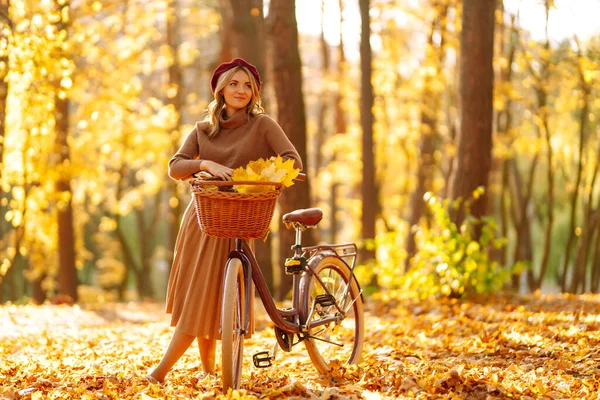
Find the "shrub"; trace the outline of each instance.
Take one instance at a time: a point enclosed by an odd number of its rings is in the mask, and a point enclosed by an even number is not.
[[[432,226],[429,228],[419,227],[415,236],[419,251],[410,261],[409,271],[403,276],[401,286],[408,294],[421,298],[433,296],[460,297],[472,294],[486,294],[501,290],[512,274],[520,272],[524,266],[519,264],[508,268],[501,267],[496,261],[491,260],[489,255],[493,248],[498,249],[506,245],[508,239],[497,236],[497,226],[491,217],[475,218],[469,211],[470,204],[484,193],[482,186],[473,192],[473,196],[463,204],[466,217],[459,227],[450,218],[450,208],[457,209],[461,204],[462,200],[439,199],[429,193],[425,194],[424,199],[432,215]],[[476,228],[481,232],[479,238],[474,237]]]

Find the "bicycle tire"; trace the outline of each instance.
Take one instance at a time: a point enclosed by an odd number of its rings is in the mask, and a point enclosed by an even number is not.
[[[364,307],[358,283],[354,277],[350,280],[350,288],[345,299],[341,298],[344,293],[344,289],[351,275],[350,269],[344,261],[334,256],[326,256],[315,260],[314,270],[342,309],[347,308],[346,318],[338,323],[332,322],[328,324],[315,327],[308,332],[310,336],[304,340],[305,346],[313,364],[320,373],[329,374],[333,363],[338,362],[350,364],[356,364],[360,362],[364,338]],[[314,312],[310,315],[315,297],[326,292],[312,273],[306,273],[302,279],[300,288],[302,299],[299,312],[302,319],[308,326],[310,316],[311,321],[338,311],[334,305],[324,307],[317,305]],[[343,344],[343,348],[318,339],[329,340],[339,344]]]
[[[244,335],[242,332],[244,328],[244,293],[245,295],[243,267],[240,261],[236,259],[230,259],[227,264],[223,290],[221,322],[222,362],[222,378],[223,392],[226,394],[229,388],[237,389],[240,387],[243,362],[243,347]]]

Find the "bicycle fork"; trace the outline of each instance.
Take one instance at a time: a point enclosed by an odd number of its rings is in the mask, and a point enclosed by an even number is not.
[[[250,310],[252,298],[251,293],[252,276],[251,271],[250,262],[243,252],[243,243],[242,239],[236,238],[235,241],[235,249],[230,252],[228,256],[229,260],[237,259],[242,265],[244,287],[243,312],[244,314],[242,328],[239,333],[245,336],[250,330]],[[223,275],[227,276],[227,272],[230,267],[229,261]],[[222,333],[220,328],[218,332]]]

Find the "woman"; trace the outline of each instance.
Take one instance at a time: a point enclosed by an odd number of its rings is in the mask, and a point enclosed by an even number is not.
[[[224,180],[230,179],[234,169],[258,158],[269,158],[276,155],[294,159],[296,168],[302,168],[302,163],[296,150],[278,124],[266,114],[260,104],[261,79],[256,67],[239,57],[216,68],[211,79],[211,89],[215,99],[208,105],[208,114],[204,121],[196,124],[178,151],[169,162],[169,174],[172,179],[186,180],[199,171],[206,171]],[[207,236],[200,231],[192,200],[184,214],[175,246],[175,253],[167,290],[167,313],[172,314],[171,325],[176,327],[169,346],[160,363],[148,377],[161,383],[175,363],[197,338],[204,373],[215,373],[215,341],[219,338],[221,291],[225,263],[229,253],[235,246],[234,239],[223,239]]]

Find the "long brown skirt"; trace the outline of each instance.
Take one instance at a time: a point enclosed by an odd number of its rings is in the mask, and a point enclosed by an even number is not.
[[[168,284],[166,302],[166,312],[171,314],[171,326],[176,326],[180,332],[193,336],[210,339],[221,339],[219,329],[220,325],[222,289],[224,276],[224,268],[230,251],[235,248],[235,240],[216,238],[204,234],[200,229],[192,200],[185,211],[176,242],[174,258]],[[253,305],[251,301],[251,314],[250,334],[254,333]]]

